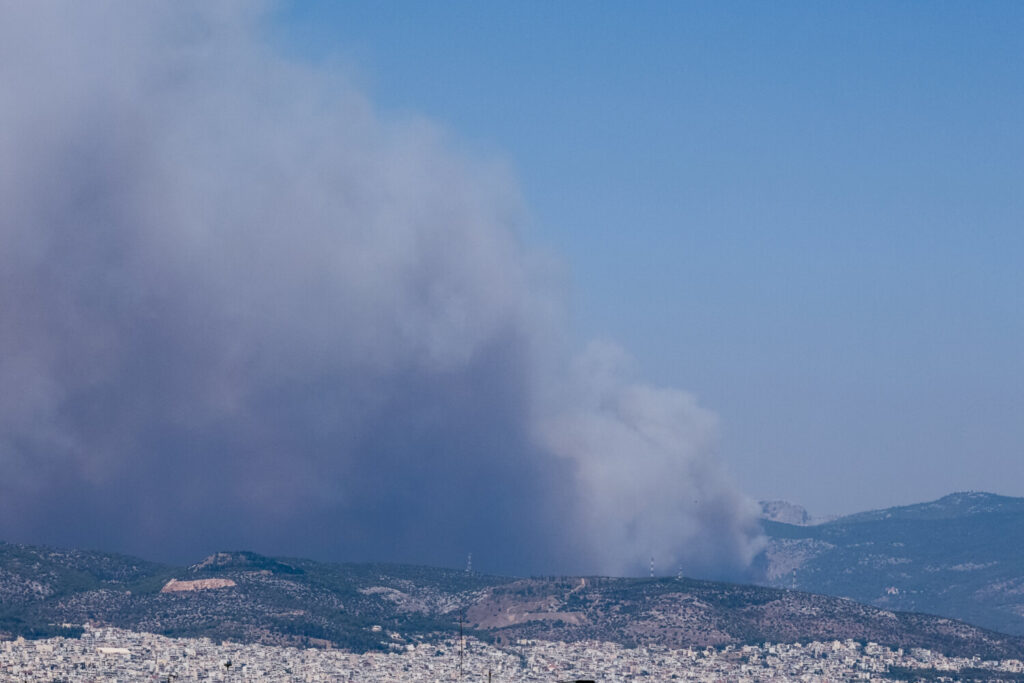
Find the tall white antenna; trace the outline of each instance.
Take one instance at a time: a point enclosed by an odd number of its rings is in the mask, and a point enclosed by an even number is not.
[[[652,554],[650,561],[650,577],[654,579],[654,557]]]
[[[469,552],[467,558],[466,568],[466,572],[467,574],[472,573],[472,554],[473,553]]]
[[[682,580],[683,578],[683,569],[682,564],[680,564],[677,576],[677,580]]]

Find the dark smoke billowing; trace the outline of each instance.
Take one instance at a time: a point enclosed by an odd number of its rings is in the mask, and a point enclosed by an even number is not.
[[[516,239],[521,213],[515,185],[499,166],[456,155],[429,123],[384,121],[360,93],[336,75],[285,60],[260,42],[259,12],[205,3],[1,3],[0,15],[0,538],[96,546],[185,561],[226,546],[328,558],[457,563],[471,550],[481,568],[496,571],[636,571],[653,552],[665,570],[736,571],[758,548],[750,507],[710,458],[715,420],[686,394],[634,384],[619,350],[596,344],[572,362],[564,352],[560,317],[544,262]]]

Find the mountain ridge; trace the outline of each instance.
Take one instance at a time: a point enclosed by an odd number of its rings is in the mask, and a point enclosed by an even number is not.
[[[528,638],[572,641],[601,640],[627,644],[715,647],[750,643],[853,639],[897,647],[923,647],[951,654],[1024,658],[1024,638],[1005,635],[946,618],[900,612],[862,605],[845,599],[765,587],[678,578],[551,577],[516,578],[481,575],[458,570],[411,565],[323,563],[302,558],[274,558],[243,551],[216,553],[188,567],[163,565],[127,556],[0,543],[0,631],[9,637],[67,634],[81,624],[104,625],[168,635],[303,646],[342,647],[356,651],[401,649],[410,644],[452,636],[461,627],[481,639],[502,644]],[[168,585],[196,582],[185,590],[163,591]]]
[[[768,543],[755,565],[757,583],[849,598],[885,609],[926,612],[961,619],[1003,632],[1024,635],[1024,498],[970,491],[953,493],[933,501],[848,515],[813,527],[761,520]]]

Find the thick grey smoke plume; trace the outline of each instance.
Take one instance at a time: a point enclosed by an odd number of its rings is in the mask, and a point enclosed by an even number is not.
[[[564,352],[559,309],[544,263],[517,241],[521,212],[515,185],[499,166],[454,154],[437,131],[422,121],[387,122],[343,78],[286,60],[260,42],[260,13],[209,3],[8,3],[0,4],[0,537],[15,540],[104,547],[183,561],[226,546],[337,559],[376,559],[455,564],[471,549],[479,567],[494,571],[636,571],[652,552],[666,571],[726,572],[742,569],[758,547],[749,503],[732,488],[711,457],[715,419],[685,394],[633,384],[612,347],[596,346],[571,363]]]

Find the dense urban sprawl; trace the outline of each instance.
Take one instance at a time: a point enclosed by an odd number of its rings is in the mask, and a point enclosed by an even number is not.
[[[303,649],[250,644],[216,643],[207,639],[177,639],[110,628],[88,628],[80,639],[15,640],[0,643],[0,681],[102,681],[106,683],[137,681],[436,681],[559,681],[585,679],[601,681],[656,680],[691,681],[816,681],[892,680],[898,671],[904,680],[909,669],[933,675],[949,672],[951,681],[959,671],[988,670],[994,680],[1023,680],[1024,664],[1018,660],[1001,661],[947,657],[925,649],[900,650],[852,641],[815,642],[807,644],[767,644],[716,649],[625,648],[612,643],[567,643],[525,640],[508,647],[496,647],[470,638],[433,644],[396,646],[396,651],[360,654],[328,649]]]

